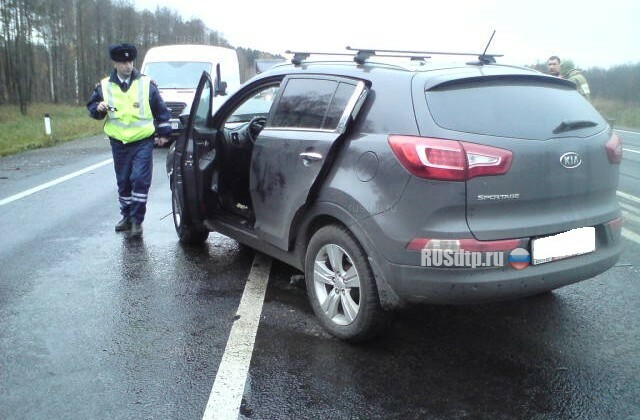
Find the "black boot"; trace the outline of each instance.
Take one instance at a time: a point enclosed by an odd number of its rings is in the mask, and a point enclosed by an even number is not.
[[[116,232],[120,232],[127,231],[131,229],[131,222],[129,218],[127,217],[123,217],[115,226],[115,230]]]
[[[131,224],[130,237],[138,237],[142,236],[143,231],[142,226],[143,225],[134,222],[134,223]]]

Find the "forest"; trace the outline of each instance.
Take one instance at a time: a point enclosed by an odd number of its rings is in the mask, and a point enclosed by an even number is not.
[[[25,115],[31,102],[82,104],[88,99],[96,83],[113,68],[107,50],[113,43],[130,42],[137,46],[138,58],[135,64],[139,66],[147,50],[154,46],[172,44],[204,44],[234,48],[217,31],[207,28],[200,19],[183,20],[179,14],[167,8],[158,8],[154,11],[137,11],[129,1],[91,0],[0,0],[0,105],[8,104],[19,105],[21,112]],[[269,54],[247,48],[236,48],[239,57],[242,81],[246,80],[255,73],[254,59],[273,57]]]
[[[254,59],[273,58],[270,54],[248,48],[234,47],[214,29],[210,29],[199,19],[184,20],[177,12],[166,8],[138,11],[131,2],[122,0],[0,0],[0,105],[10,104],[19,106],[21,113],[27,114],[29,104],[35,102],[73,104],[83,104],[89,97],[97,81],[106,75],[112,67],[108,54],[109,45],[125,41],[133,43],[138,47],[138,66],[149,48],[160,45],[198,43],[236,48],[240,61],[242,81],[247,79],[255,73]],[[640,105],[640,63],[619,65],[607,69],[597,68],[582,69],[589,82],[593,99],[611,100],[633,107]],[[543,64],[530,66],[544,71]]]

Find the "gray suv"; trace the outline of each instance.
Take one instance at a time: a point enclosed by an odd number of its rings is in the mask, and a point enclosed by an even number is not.
[[[493,57],[481,55],[476,62],[437,65],[413,54],[386,54],[404,56],[406,61],[391,63],[378,51],[354,51],[354,60],[310,61],[306,54],[295,54],[291,64],[281,64],[249,80],[213,114],[212,98],[220,91],[207,73],[202,76],[183,136],[176,143],[168,158],[175,228],[182,243],[203,243],[214,230],[304,271],[309,302],[324,328],[341,339],[356,341],[372,337],[388,326],[390,310],[411,302],[436,303],[472,303],[517,298],[545,292],[595,276],[613,266],[621,253],[621,218],[616,196],[622,144],[602,116],[577,92],[574,83],[526,68],[495,64]]]

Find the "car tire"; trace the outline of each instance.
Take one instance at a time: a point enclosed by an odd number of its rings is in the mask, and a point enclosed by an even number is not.
[[[209,231],[192,225],[188,219],[186,218],[183,210],[182,201],[178,193],[175,188],[171,188],[172,192],[172,205],[174,226],[179,239],[181,243],[189,245],[199,245],[204,243],[207,239],[209,235]]]
[[[373,338],[388,327],[390,320],[390,314],[384,311],[380,304],[376,283],[366,255],[359,243],[346,228],[335,225],[329,225],[318,230],[312,237],[307,247],[305,262],[305,279],[309,301],[316,315],[325,329],[333,335],[347,341],[358,342]]]

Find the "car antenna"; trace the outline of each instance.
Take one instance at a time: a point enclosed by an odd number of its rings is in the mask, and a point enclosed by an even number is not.
[[[486,53],[491,43],[496,32],[495,28],[482,54],[478,56],[478,64],[489,64],[496,63],[495,59],[496,55],[487,55]]]

